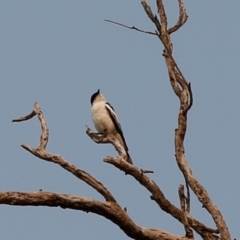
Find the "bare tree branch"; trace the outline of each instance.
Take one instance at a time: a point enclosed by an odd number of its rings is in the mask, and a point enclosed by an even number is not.
[[[165,31],[167,29],[168,21],[167,23],[167,18],[164,7],[162,0],[157,0],[157,6],[160,19],[160,23],[162,28],[162,31]]]
[[[45,119],[40,107],[37,102],[36,104],[35,102],[34,106],[34,110],[36,113],[41,124],[42,133],[41,136],[39,144],[37,148],[37,151],[41,152],[44,151],[47,145],[49,136],[49,131],[46,120]]]
[[[42,151],[45,150],[46,147],[48,142],[49,131],[43,114],[40,107],[39,107],[38,103],[35,103],[34,106],[34,110],[29,114],[23,117],[17,119],[13,119],[12,122],[17,122],[26,121],[32,118],[37,115],[39,120],[41,124],[42,132],[38,148],[37,149],[38,151]]]
[[[187,82],[177,66],[175,61],[172,55],[172,45],[170,36],[167,30],[167,20],[162,0],[157,0],[157,5],[161,23],[160,22],[156,23],[153,20],[153,15],[149,6],[146,1],[142,0],[142,4],[144,9],[148,16],[158,29],[159,23],[161,27],[161,31],[159,31],[159,38],[163,44],[165,49],[164,51],[164,55],[169,74],[170,82],[176,95],[179,97],[180,103],[180,108],[178,118],[178,127],[175,132],[175,154],[177,163],[184,176],[184,177],[191,188],[200,201],[212,216],[215,223],[220,233],[223,240],[227,240],[231,239],[230,233],[224,220],[224,219],[216,205],[211,200],[203,186],[199,183],[192,173],[192,172],[185,158],[184,139],[186,133],[187,125],[187,111],[191,108],[193,96],[191,90],[191,85],[187,83]],[[181,20],[177,23],[173,29],[170,29],[170,34],[174,30],[179,28],[186,22],[187,18],[186,11],[182,1],[179,1],[180,16]]]
[[[126,28],[135,30],[140,32],[149,34],[154,35],[158,35],[156,33],[148,31],[146,31],[139,29],[134,26],[130,27],[128,26],[114,21],[105,19],[104,21],[112,23],[118,25],[122,26]]]
[[[168,34],[170,34],[176,31],[185,24],[188,18],[188,16],[184,5],[182,1],[183,0],[178,0],[179,4],[179,17],[178,22],[175,24],[176,25],[168,29]]]
[[[33,110],[31,113],[23,117],[17,119],[13,119],[12,122],[19,122],[28,120],[32,118],[36,115],[36,112]]]
[[[178,191],[179,196],[180,200],[181,212],[182,216],[182,220],[185,230],[187,239],[188,238],[193,239],[194,237],[193,232],[189,224],[187,217],[188,213],[186,205],[186,201],[187,199],[184,193],[184,185],[180,185]]]
[[[156,26],[159,33],[161,33],[161,26],[156,15],[153,14],[151,9],[146,0],[141,0],[141,3],[144,7],[144,9],[148,16],[155,25]]]
[[[184,115],[185,114],[189,111],[193,104],[193,96],[191,87],[191,83],[189,81],[188,85],[189,97],[189,103],[185,109],[183,111]]]
[[[185,178],[185,182],[187,190],[186,205],[187,205],[186,210],[189,214],[190,212],[190,191],[188,183],[186,179]]]
[[[148,228],[137,225],[119,205],[113,202],[107,202],[103,203],[92,199],[81,197],[64,194],[60,194],[48,192],[44,192],[40,191],[35,193],[13,192],[0,192],[0,204],[5,204],[13,206],[41,206],[56,207],[60,207],[64,209],[69,209],[80,210],[86,212],[91,212],[107,218],[118,226],[130,237],[134,239],[143,240],[188,240],[188,238],[179,236],[162,231],[158,229]]]
[[[154,171],[150,170],[145,170],[141,169],[141,172],[146,174],[147,173],[154,173]]]

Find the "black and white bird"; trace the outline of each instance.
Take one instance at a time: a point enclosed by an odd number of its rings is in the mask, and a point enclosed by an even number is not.
[[[112,134],[120,143],[124,148],[126,152],[127,156],[127,162],[131,164],[133,164],[132,160],[128,152],[128,148],[124,137],[122,129],[117,116],[113,107],[107,102],[106,102],[105,98],[100,92],[100,90],[99,90],[91,96],[91,100],[92,110],[91,110],[93,122],[97,131],[102,134]]]

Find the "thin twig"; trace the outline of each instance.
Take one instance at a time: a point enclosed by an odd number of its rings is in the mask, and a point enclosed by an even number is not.
[[[148,31],[140,30],[142,29],[137,28],[134,26],[131,27],[117,22],[110,20],[105,19],[104,21],[112,23],[126,28],[131,29],[144,33],[154,35],[158,35],[156,33]]]
[[[25,116],[21,117],[17,119],[13,119],[12,122],[19,122],[26,121],[32,118],[36,115],[36,111],[35,113],[34,109],[31,113]]]
[[[145,170],[141,169],[141,172],[145,174],[148,173],[152,173],[153,175],[154,171],[150,170]]]

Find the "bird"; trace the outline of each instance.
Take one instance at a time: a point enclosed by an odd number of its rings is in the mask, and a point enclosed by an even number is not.
[[[95,127],[98,132],[104,135],[107,134],[112,134],[120,143],[124,148],[126,152],[127,156],[127,159],[126,159],[128,163],[133,164],[130,154],[129,155],[128,149],[123,133],[122,128],[115,111],[113,107],[107,102],[104,96],[100,93],[100,89],[97,89],[99,90],[92,95],[90,100],[92,107],[91,111],[92,115],[92,119]]]

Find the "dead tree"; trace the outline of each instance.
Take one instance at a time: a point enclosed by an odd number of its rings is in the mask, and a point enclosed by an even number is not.
[[[0,204],[24,206],[44,206],[65,208],[90,212],[100,215],[108,219],[121,228],[124,233],[131,238],[141,240],[159,240],[194,239],[194,232],[198,234],[205,240],[215,239],[230,240],[231,238],[228,228],[219,210],[209,197],[207,192],[195,177],[190,168],[185,157],[184,140],[187,128],[187,115],[193,103],[193,96],[191,88],[191,84],[187,82],[176,63],[173,56],[173,46],[171,40],[171,34],[181,28],[187,20],[187,14],[182,0],[178,0],[179,4],[179,18],[176,24],[172,27],[168,28],[167,17],[162,0],[156,0],[158,12],[158,16],[153,13],[150,6],[146,0],[142,0],[141,3],[149,19],[152,21],[156,28],[155,32],[144,31],[135,27],[131,27],[108,20],[113,23],[158,37],[164,47],[163,54],[168,71],[170,83],[174,92],[179,99],[180,105],[178,116],[178,125],[175,131],[175,155],[177,164],[185,179],[186,196],[184,192],[184,185],[180,184],[178,190],[180,203],[180,207],[173,205],[164,195],[161,189],[147,174],[149,171],[140,169],[133,165],[129,164],[124,160],[125,154],[124,150],[118,141],[111,136],[100,136],[96,134],[88,127],[86,132],[91,139],[97,143],[109,143],[113,145],[120,156],[116,158],[110,157],[106,157],[103,161],[110,164],[130,175],[151,193],[151,199],[165,212],[169,214],[183,225],[185,232],[185,236],[178,236],[173,233],[169,233],[160,229],[146,228],[135,223],[128,214],[126,210],[120,206],[117,200],[107,188],[100,182],[88,173],[78,168],[62,157],[58,155],[47,152],[46,147],[48,142],[49,132],[45,118],[38,104],[35,102],[33,111],[26,116],[12,121],[17,122],[25,121],[37,116],[40,122],[42,130],[39,144],[37,148],[33,148],[26,144],[20,145],[26,150],[40,159],[57,164],[93,188],[103,196],[106,201],[99,201],[89,198],[56,193],[39,190],[39,192],[0,192]],[[189,186],[205,209],[209,212],[216,226],[216,230],[207,226],[199,220],[190,215],[190,195]]]

